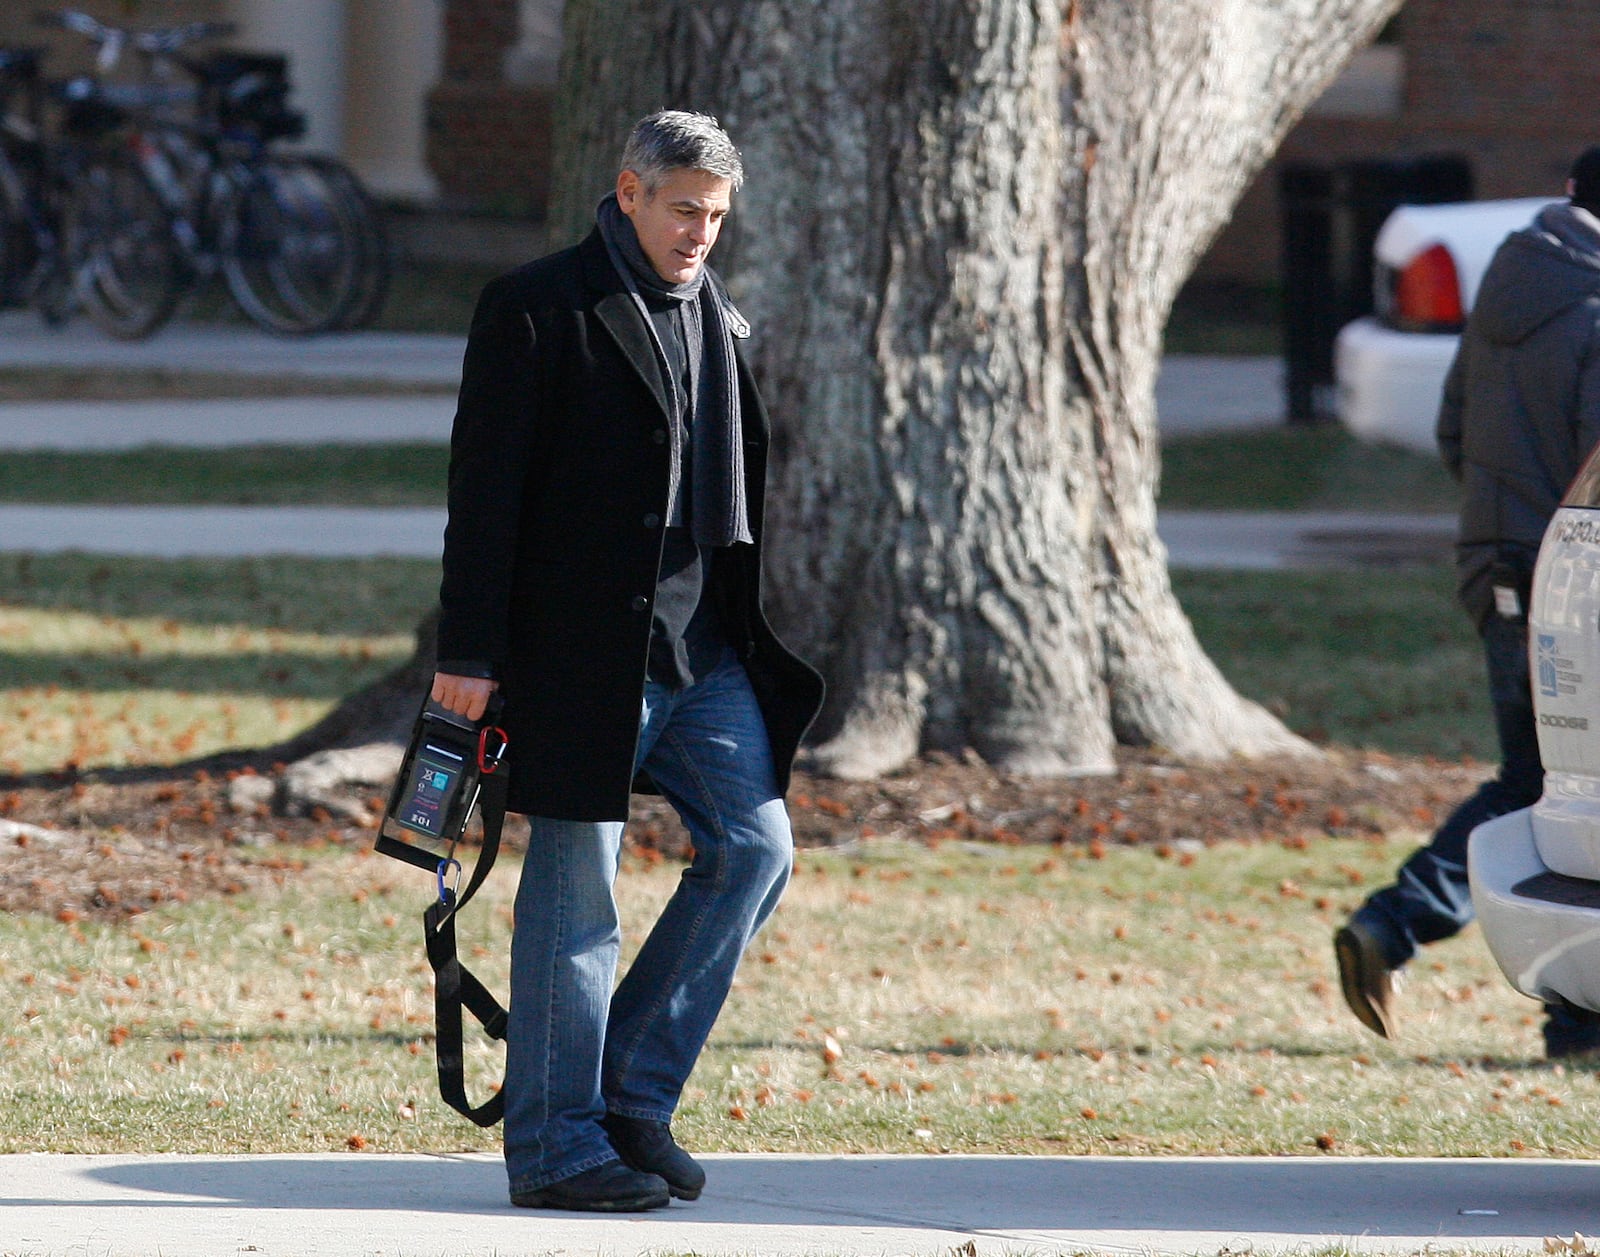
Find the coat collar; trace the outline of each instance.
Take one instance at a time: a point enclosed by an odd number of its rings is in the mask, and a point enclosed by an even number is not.
[[[595,228],[577,247],[585,285],[600,295],[594,306],[596,315],[650,391],[664,416],[671,413],[664,379],[645,320],[612,263],[599,231]],[[742,380],[747,370],[740,342],[750,337],[750,325],[733,305],[719,276],[712,270],[706,278],[722,305],[735,341],[735,361]]]
[[[599,231],[595,228],[581,243],[578,250],[585,283],[593,290],[601,294],[594,307],[596,315],[648,388],[664,416],[671,413],[665,383],[653,345],[650,331],[622,280],[611,263]]]

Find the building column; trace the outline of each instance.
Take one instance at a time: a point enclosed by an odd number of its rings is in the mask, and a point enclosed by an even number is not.
[[[444,62],[441,76],[427,99],[427,160],[439,183],[441,203],[451,209],[516,217],[539,218],[548,199],[556,69],[559,63],[562,0],[449,0],[444,9]]]
[[[346,157],[364,182],[378,195],[411,202],[432,202],[437,196],[437,185],[425,162],[426,98],[441,76],[443,42],[443,0],[349,0],[349,72],[346,117]]]
[[[238,28],[230,43],[242,51],[288,53],[292,88],[291,105],[306,114],[307,132],[302,144],[307,149],[343,157],[346,151],[346,92],[347,0],[227,0],[228,17]]]
[[[518,0],[519,35],[517,44],[507,51],[503,67],[503,75],[506,83],[554,88],[557,80],[562,41],[562,25],[564,0]]]

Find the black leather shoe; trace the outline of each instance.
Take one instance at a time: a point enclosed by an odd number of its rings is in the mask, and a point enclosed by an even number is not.
[[[1362,1024],[1381,1037],[1394,1038],[1395,1025],[1391,1004],[1395,986],[1394,974],[1387,962],[1378,939],[1361,923],[1353,919],[1335,933],[1334,946],[1342,992],[1351,1010]]]
[[[623,1162],[636,1170],[658,1175],[665,1180],[672,1196],[686,1201],[699,1198],[707,1178],[701,1166],[675,1142],[668,1123],[634,1118],[608,1113],[602,1121],[602,1126]]]
[[[668,1183],[658,1175],[640,1172],[625,1165],[620,1161],[612,1161],[537,1189],[511,1192],[512,1205],[528,1208],[610,1212],[636,1212],[666,1207],[670,1202]]]

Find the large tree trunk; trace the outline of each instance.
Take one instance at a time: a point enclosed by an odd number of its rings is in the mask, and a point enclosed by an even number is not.
[[[1157,745],[1186,758],[1308,750],[1263,709],[1238,697],[1205,656],[1172,593],[1154,520],[1160,456],[1153,393],[1163,327],[1177,288],[1291,122],[1400,0],[712,0],[568,0],[552,240],[578,237],[610,180],[629,123],[654,107],[695,108],[718,115],[744,151],[749,181],[714,260],[756,328],[756,365],[776,422],[768,549],[770,597],[781,630],[829,676],[817,767],[851,777],[884,772],[924,748],[971,745],[999,767],[1028,772],[1100,771],[1110,766],[1114,742]]]

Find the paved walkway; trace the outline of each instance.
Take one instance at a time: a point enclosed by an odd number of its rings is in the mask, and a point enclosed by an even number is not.
[[[26,311],[0,311],[0,367],[39,366],[200,371],[251,375],[359,379],[452,386],[459,382],[464,340],[455,336],[369,332],[339,333],[304,338],[272,336],[252,328],[174,324],[144,342],[121,342],[109,339],[82,319],[52,330]]]
[[[1452,557],[1457,518],[1454,514],[1373,514],[1306,512],[1167,511],[1158,513],[1157,527],[1173,567],[1204,569],[1258,570],[1334,567],[1385,567],[1446,561]]]
[[[709,1186],[699,1201],[649,1213],[611,1217],[513,1209],[506,1203],[504,1169],[493,1156],[322,1155],[249,1157],[0,1156],[0,1253],[45,1257],[221,1257],[245,1252],[270,1257],[504,1257],[514,1254],[736,1254],[761,1257],[904,1254],[934,1257],[1081,1253],[1258,1254],[1336,1246],[1367,1253],[1542,1252],[1544,1238],[1591,1234],[1600,1221],[1600,1162],[1311,1158],[893,1157],[707,1156]]]
[[[381,556],[439,558],[446,515],[442,508],[358,508],[306,506],[219,507],[43,505],[0,505],[0,551],[62,552],[67,551],[163,557],[223,557],[266,554],[336,557]]]
[[[454,397],[397,395],[377,397],[349,396],[191,400],[0,403],[0,448],[17,450],[110,451],[155,445],[178,447],[222,447],[273,444],[448,442],[454,411]]]
[[[312,378],[368,379],[453,386],[459,382],[464,339],[454,336],[358,332],[306,338],[279,338],[249,329],[174,324],[145,342],[112,342],[82,321],[51,330],[23,311],[0,312],[0,366],[104,367],[203,371]],[[1163,431],[1169,434],[1267,425],[1278,421],[1284,406],[1281,360],[1271,357],[1219,357],[1191,355],[1167,358],[1157,382],[1157,400]]]

